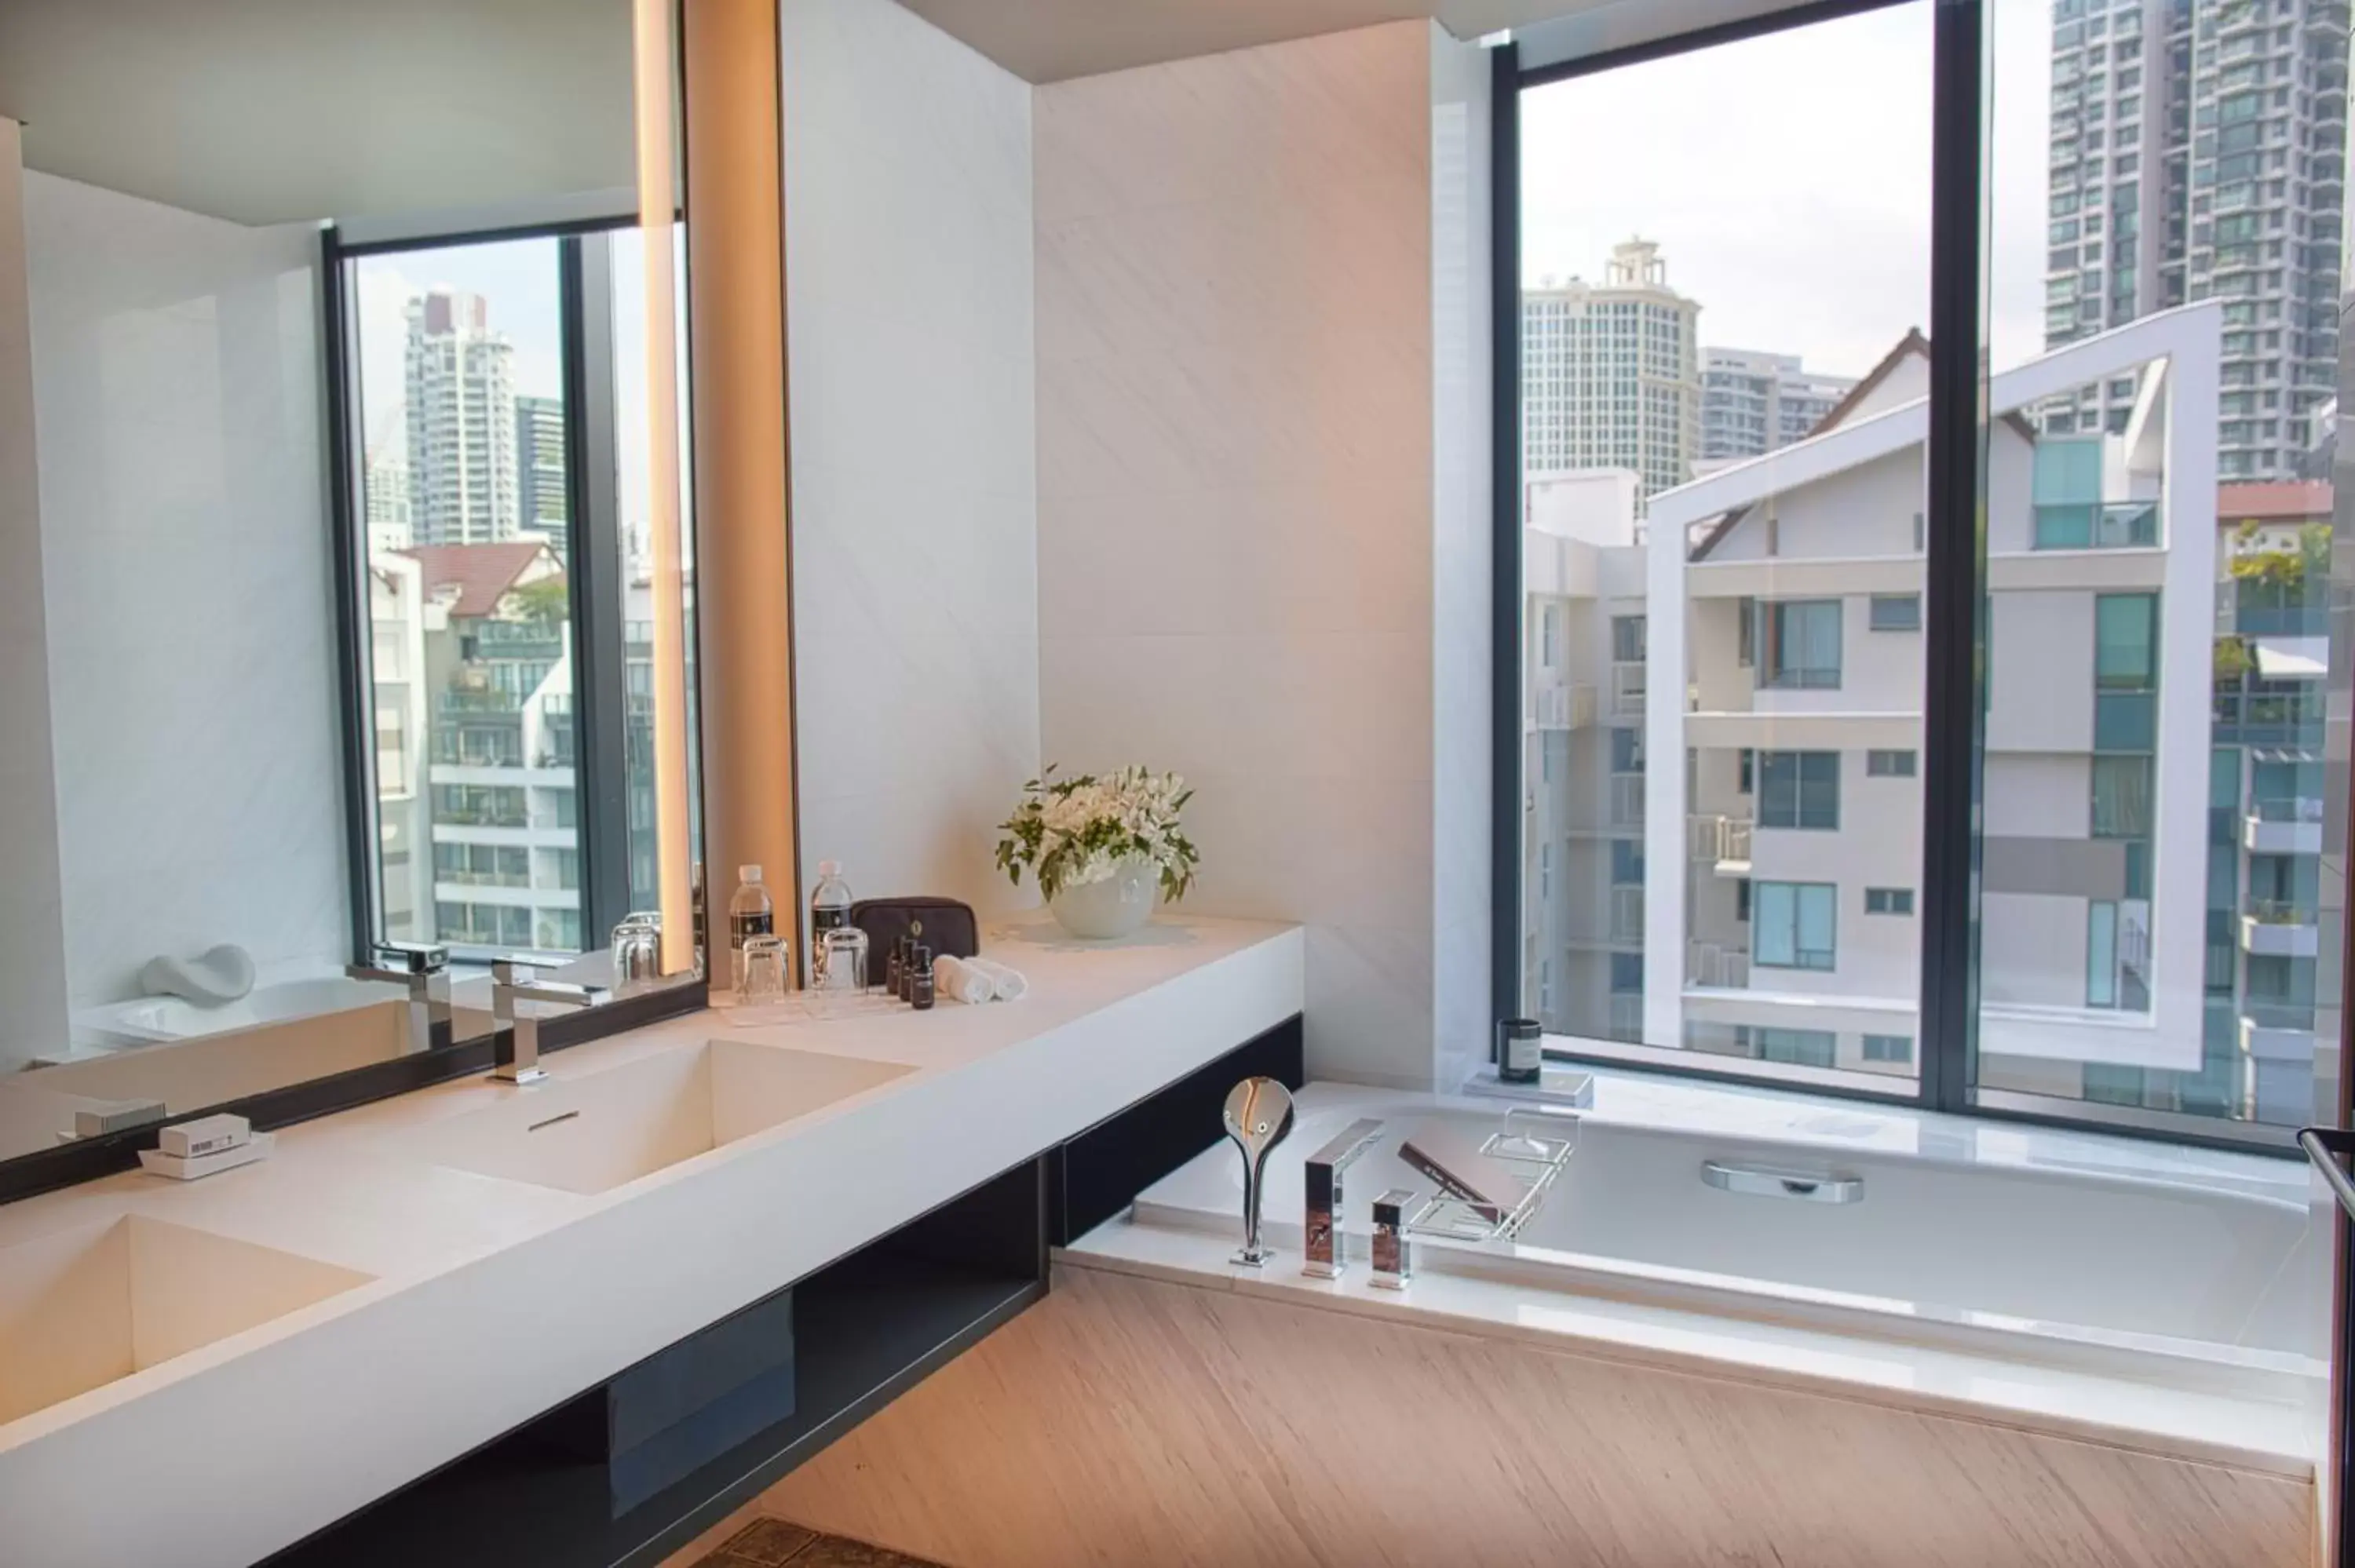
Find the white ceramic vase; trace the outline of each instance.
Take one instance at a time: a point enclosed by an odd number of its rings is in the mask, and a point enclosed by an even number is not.
[[[1157,898],[1158,874],[1151,862],[1138,855],[1124,860],[1110,878],[1063,889],[1049,901],[1050,911],[1069,934],[1083,939],[1114,939],[1132,935],[1150,918]]]

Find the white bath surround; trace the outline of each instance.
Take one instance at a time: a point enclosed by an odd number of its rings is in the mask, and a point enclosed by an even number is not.
[[[1369,1283],[1367,1199],[1388,1186],[1433,1192],[1432,1181],[1397,1158],[1398,1140],[1419,1127],[1453,1123],[1476,1138],[1501,1127],[1505,1103],[1314,1083],[1302,1092],[1294,1137],[1270,1163],[1265,1228],[1281,1255],[1262,1271],[1231,1265],[1241,1184],[1232,1150],[1214,1149],[1140,1195],[1134,1216],[1108,1223],[1058,1256],[1063,1266],[1133,1271],[1593,1355],[1858,1398],[2306,1478],[2320,1456],[2328,1256],[2308,1220],[2305,1171],[2282,1161],[1605,1073],[1592,1110],[1579,1113],[1576,1153],[1515,1241],[1473,1245],[1415,1238],[1416,1277],[1402,1293]],[[1301,1276],[1302,1160],[1341,1126],[1364,1116],[1384,1120],[1384,1145],[1348,1171],[1350,1271],[1337,1283]],[[1700,1180],[1707,1160],[1861,1179],[1862,1202],[1835,1204],[1723,1192]]]
[[[1082,1129],[1302,1010],[1302,943],[1296,928],[1172,916],[1125,947],[1080,950],[1039,916],[986,932],[986,950],[1030,976],[1023,1001],[752,1028],[699,1013],[556,1054],[549,1083],[523,1090],[473,1077],[285,1130],[269,1160],[186,1185],[129,1173],[0,1209],[0,1387],[19,1388],[34,1365],[50,1369],[43,1400],[0,1410],[0,1561],[61,1568],[147,1561],[242,1565],[285,1546]]]

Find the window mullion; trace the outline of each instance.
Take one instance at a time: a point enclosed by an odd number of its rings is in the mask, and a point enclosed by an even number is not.
[[[1925,1104],[1947,1111],[1970,1107],[1978,1008],[1975,814],[1979,791],[1981,717],[1977,651],[1984,599],[1985,552],[1981,514],[1986,427],[1983,407],[1983,126],[1987,33],[1983,0],[1935,0],[1929,429],[1928,432],[1923,755],[1923,864],[1921,895],[1921,1094]]]
[[[618,513],[614,398],[614,344],[610,237],[601,232],[567,239],[561,247],[568,557],[575,691],[575,758],[581,948],[593,951],[630,907],[631,888],[628,841],[624,646],[626,606]]]

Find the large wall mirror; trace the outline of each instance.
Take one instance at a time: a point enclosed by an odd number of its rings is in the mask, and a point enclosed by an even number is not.
[[[157,1121],[227,1106],[282,1121],[483,1065],[501,1004],[551,1012],[548,1040],[584,1036],[699,997],[693,567],[672,8],[653,0],[16,0],[1,16],[0,250],[0,1195],[114,1167]],[[496,962],[580,991],[581,1006],[494,994]]]

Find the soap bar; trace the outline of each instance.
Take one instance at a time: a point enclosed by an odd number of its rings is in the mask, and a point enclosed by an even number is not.
[[[232,1113],[219,1113],[164,1128],[159,1136],[159,1153],[183,1160],[207,1156],[250,1142],[252,1131],[248,1118]]]

